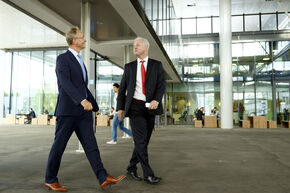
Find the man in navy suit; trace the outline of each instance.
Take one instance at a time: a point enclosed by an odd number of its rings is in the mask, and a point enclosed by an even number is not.
[[[134,53],[137,58],[138,59],[125,65],[125,67],[118,94],[117,103],[117,108],[119,120],[122,120],[124,116],[129,116],[135,147],[129,164],[127,168],[128,174],[131,177],[136,180],[141,180],[141,177],[137,173],[137,164],[140,162],[143,172],[144,180],[151,184],[155,184],[160,182],[161,178],[155,176],[153,171],[149,164],[148,151],[148,146],[151,135],[154,128],[155,119],[155,115],[159,115],[162,114],[162,98],[165,91],[166,85],[164,70],[160,61],[155,60],[148,57],[149,41],[143,38],[139,37],[134,40]]]
[[[66,33],[66,38],[69,48],[67,52],[58,56],[56,64],[56,73],[59,93],[55,113],[57,118],[54,142],[50,151],[47,164],[45,179],[45,187],[54,191],[67,191],[67,188],[60,185],[57,176],[61,161],[62,156],[67,144],[67,143],[73,132],[75,132],[84,149],[84,150],[92,168],[102,188],[104,188],[111,184],[115,184],[122,180],[126,175],[122,175],[116,178],[109,176],[103,166],[93,129],[93,118],[92,111],[98,111],[99,108],[93,96],[87,87],[88,81],[87,72],[81,56],[79,53],[85,46],[86,40],[82,32],[77,27],[73,27]]]

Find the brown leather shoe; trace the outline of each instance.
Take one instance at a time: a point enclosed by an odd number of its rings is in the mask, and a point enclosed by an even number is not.
[[[65,187],[61,186],[61,184],[57,182],[51,184],[45,183],[44,185],[45,187],[53,191],[62,192],[66,192],[68,189]]]
[[[106,178],[106,180],[101,184],[101,188],[104,188],[108,186],[108,185],[115,184],[119,182],[125,178],[127,176],[123,174],[116,178],[113,177],[108,175]]]

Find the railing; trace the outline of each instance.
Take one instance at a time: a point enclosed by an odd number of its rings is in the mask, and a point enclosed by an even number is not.
[[[168,19],[158,19],[150,20],[151,23],[156,32],[159,36],[170,35],[177,35],[200,34],[204,34],[219,33],[219,16],[210,16],[208,17],[199,17]],[[287,16],[286,13],[280,12],[275,12],[273,13],[266,13],[248,14],[232,15],[232,32],[246,32],[276,30],[281,30],[290,29],[290,16]]]

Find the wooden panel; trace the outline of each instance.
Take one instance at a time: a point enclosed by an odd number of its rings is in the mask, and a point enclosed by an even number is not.
[[[277,128],[277,122],[275,121],[267,121],[267,124],[268,128]]]
[[[48,125],[49,121],[48,115],[43,115],[39,114],[38,117],[38,125]]]
[[[194,120],[194,127],[197,128],[202,128],[202,120]]]
[[[240,120],[239,122],[239,126],[243,128],[250,128],[250,121],[248,120]]]
[[[217,116],[205,116],[204,119],[204,127],[207,128],[217,128]]]

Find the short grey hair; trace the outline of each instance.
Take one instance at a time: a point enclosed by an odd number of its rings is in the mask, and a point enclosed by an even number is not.
[[[138,37],[134,39],[134,44],[135,42],[135,41],[140,40],[142,40],[149,51],[150,44],[148,40],[142,37]]]
[[[75,38],[78,30],[80,29],[76,26],[71,28],[70,28],[66,34],[65,33],[67,43],[69,44],[67,45],[71,45],[73,42],[73,38]]]

